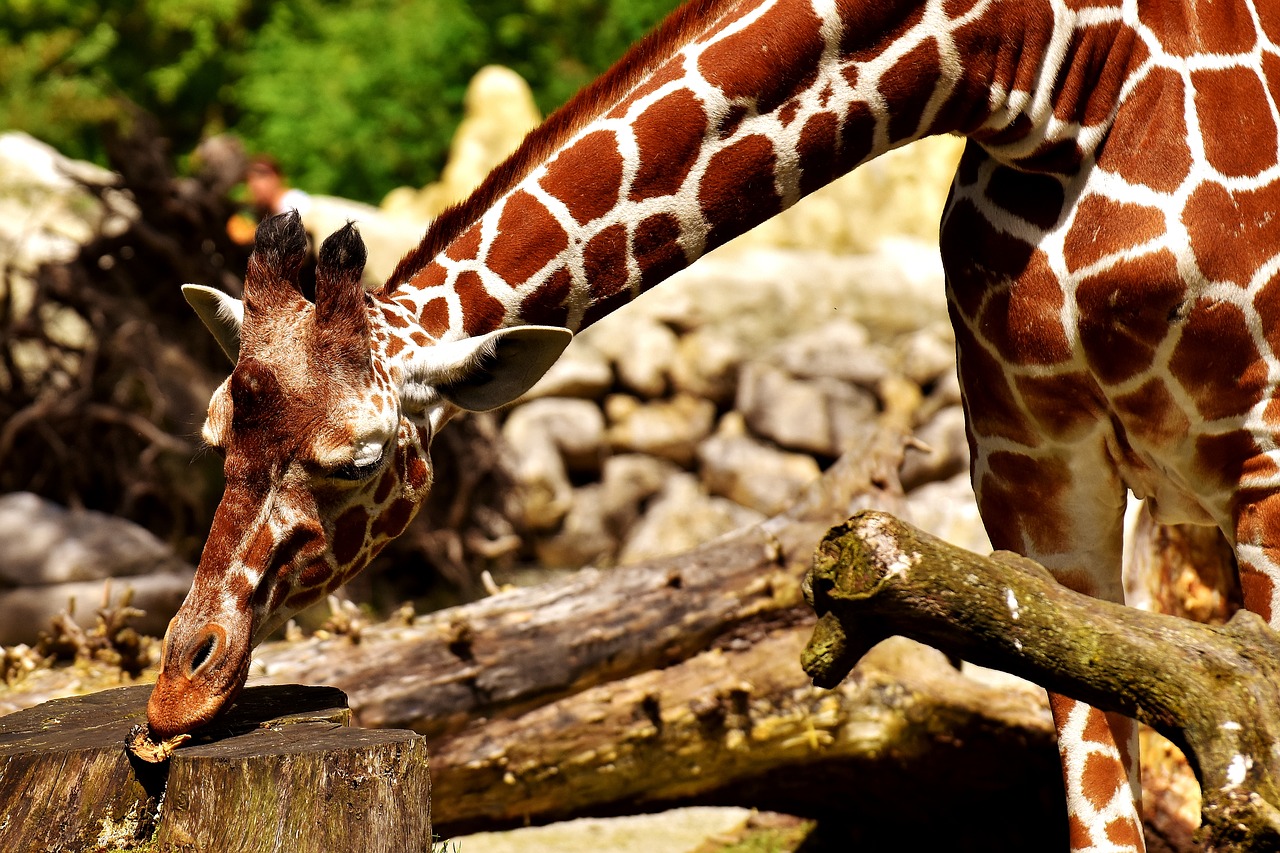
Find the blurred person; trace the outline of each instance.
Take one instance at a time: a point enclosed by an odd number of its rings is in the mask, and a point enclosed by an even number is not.
[[[278,162],[270,155],[256,155],[249,161],[245,174],[245,183],[251,215],[243,213],[234,215],[227,225],[227,232],[235,242],[246,245],[252,243],[258,222],[272,215],[295,209],[304,219],[311,207],[311,198],[305,191],[290,187]]]

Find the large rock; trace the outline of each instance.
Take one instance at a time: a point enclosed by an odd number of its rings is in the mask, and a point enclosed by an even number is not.
[[[614,384],[614,375],[608,359],[583,336],[579,336],[534,386],[525,394],[524,401],[545,397],[559,397],[593,399],[601,399]]]
[[[924,447],[908,447],[900,471],[900,479],[904,489],[909,491],[928,482],[950,478],[958,474],[967,474],[970,462],[970,453],[966,435],[964,413],[959,405],[951,405],[937,411],[930,420],[915,430],[915,436]]]
[[[669,376],[676,358],[678,339],[670,327],[647,317],[640,317],[631,322],[619,324],[611,324],[602,331],[594,327],[585,331],[582,336],[610,360],[621,384],[627,389],[644,398],[662,397],[667,388]]]
[[[108,578],[141,575],[154,572],[190,569],[167,546],[148,531],[131,522],[91,510],[70,510],[26,491],[0,496],[0,586],[11,587],[53,584],[75,581],[96,581]]]
[[[736,406],[753,432],[785,448],[831,458],[839,457],[847,448],[848,442],[859,434],[858,426],[876,415],[877,401],[869,392],[839,380],[826,378],[798,379],[778,367],[763,362],[753,362],[745,365],[740,375]]]
[[[740,413],[732,412],[723,417],[717,433],[702,443],[698,450],[701,479],[708,491],[769,516],[779,513],[792,504],[801,490],[820,475],[820,468],[812,457],[802,454],[785,452],[747,436]]]
[[[846,319],[839,319],[828,322],[809,332],[791,337],[779,344],[770,355],[769,360],[797,378],[826,378],[838,380],[874,390],[882,380],[895,370],[891,353],[884,346],[871,343],[869,334],[864,326]]]
[[[74,608],[74,618],[85,629],[94,625],[96,608],[119,604],[126,594],[132,595],[132,604],[145,612],[132,623],[143,632],[161,635],[189,589],[195,570],[176,556],[169,547],[143,528],[124,520],[90,510],[69,510],[30,493],[13,493],[0,497],[0,644],[32,643],[58,612]]]
[[[739,367],[749,353],[742,344],[715,327],[706,327],[694,330],[680,338],[671,368],[671,382],[675,391],[707,399],[718,405],[726,405],[732,401],[736,393]]]
[[[512,411],[502,428],[502,436],[511,451],[510,473],[513,479],[513,493],[508,503],[508,514],[519,529],[533,532],[554,530],[569,511],[574,496],[568,473],[569,468],[598,468],[603,454],[604,420],[598,407],[588,401],[556,398],[545,398],[533,401]]]
[[[644,403],[629,395],[612,395],[606,400],[605,411],[609,422],[608,435],[609,444],[616,452],[639,452],[670,460],[686,468],[693,464],[698,444],[711,433],[715,418],[715,405],[708,401],[680,393],[669,400],[660,400]]]
[[[694,475],[682,472],[669,479],[662,492],[654,500],[641,520],[631,531],[619,556],[619,564],[635,563],[646,559],[684,552],[724,534],[764,519],[764,515],[725,499],[706,495]]]
[[[574,568],[590,564],[605,565],[614,562],[621,542],[640,517],[645,503],[664,488],[667,482],[681,471],[673,463],[641,454],[625,454],[609,458],[605,463],[600,481],[575,489],[572,504],[558,532],[535,541],[535,552],[541,565],[557,568]]]

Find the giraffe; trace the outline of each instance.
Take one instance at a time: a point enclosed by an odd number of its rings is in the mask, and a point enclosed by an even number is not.
[[[241,300],[192,284],[185,294],[236,366],[211,400],[203,438],[224,454],[227,483],[190,593],[166,633],[161,670],[147,711],[153,733],[164,738],[197,728],[229,705],[245,681],[251,648],[289,616],[350,578],[407,525],[431,485],[430,440],[457,412],[497,408],[519,397],[562,352],[570,336],[724,243],[865,161],[927,135],[952,132],[968,139],[942,222],[940,238],[979,507],[994,546],[1035,558],[1068,587],[1118,601],[1125,490],[1149,501],[1160,520],[1218,525],[1237,549],[1246,606],[1277,624],[1280,571],[1280,221],[1273,214],[1280,188],[1280,5],[1244,0],[693,0],[543,124],[465,202],[441,215],[380,289],[362,291],[363,244],[350,225],[326,240],[320,249],[314,305],[296,287],[305,242],[297,217],[279,216],[261,225]],[[1053,695],[1073,850],[1143,850],[1132,724]]]

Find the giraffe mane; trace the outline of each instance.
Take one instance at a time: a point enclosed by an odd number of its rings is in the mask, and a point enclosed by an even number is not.
[[[670,58],[689,41],[709,28],[721,17],[721,12],[740,0],[692,0],[669,14],[659,27],[633,45],[609,71],[577,92],[572,98],[527,135],[517,150],[490,172],[482,182],[466,199],[447,208],[432,221],[418,246],[406,253],[381,289],[384,294],[391,294],[399,285],[409,281],[498,201],[583,127],[613,107],[655,67]]]

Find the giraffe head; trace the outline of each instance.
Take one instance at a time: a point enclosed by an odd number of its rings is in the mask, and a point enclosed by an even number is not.
[[[517,327],[430,347],[388,347],[389,334],[379,302],[360,285],[366,252],[358,232],[350,224],[324,241],[319,252],[314,305],[298,288],[298,273],[307,253],[306,236],[296,214],[283,214],[262,223],[246,277],[243,302],[211,289],[188,285],[183,291],[236,367],[213,395],[202,434],[206,442],[224,455],[226,485],[189,594],[166,632],[160,673],[147,708],[151,731],[160,738],[184,733],[210,721],[233,702],[246,680],[252,648],[298,610],[320,599],[359,572],[386,543],[403,531],[427,494],[432,479],[428,451],[432,433],[457,411],[490,409],[520,396],[556,360],[571,335],[564,329]]]

